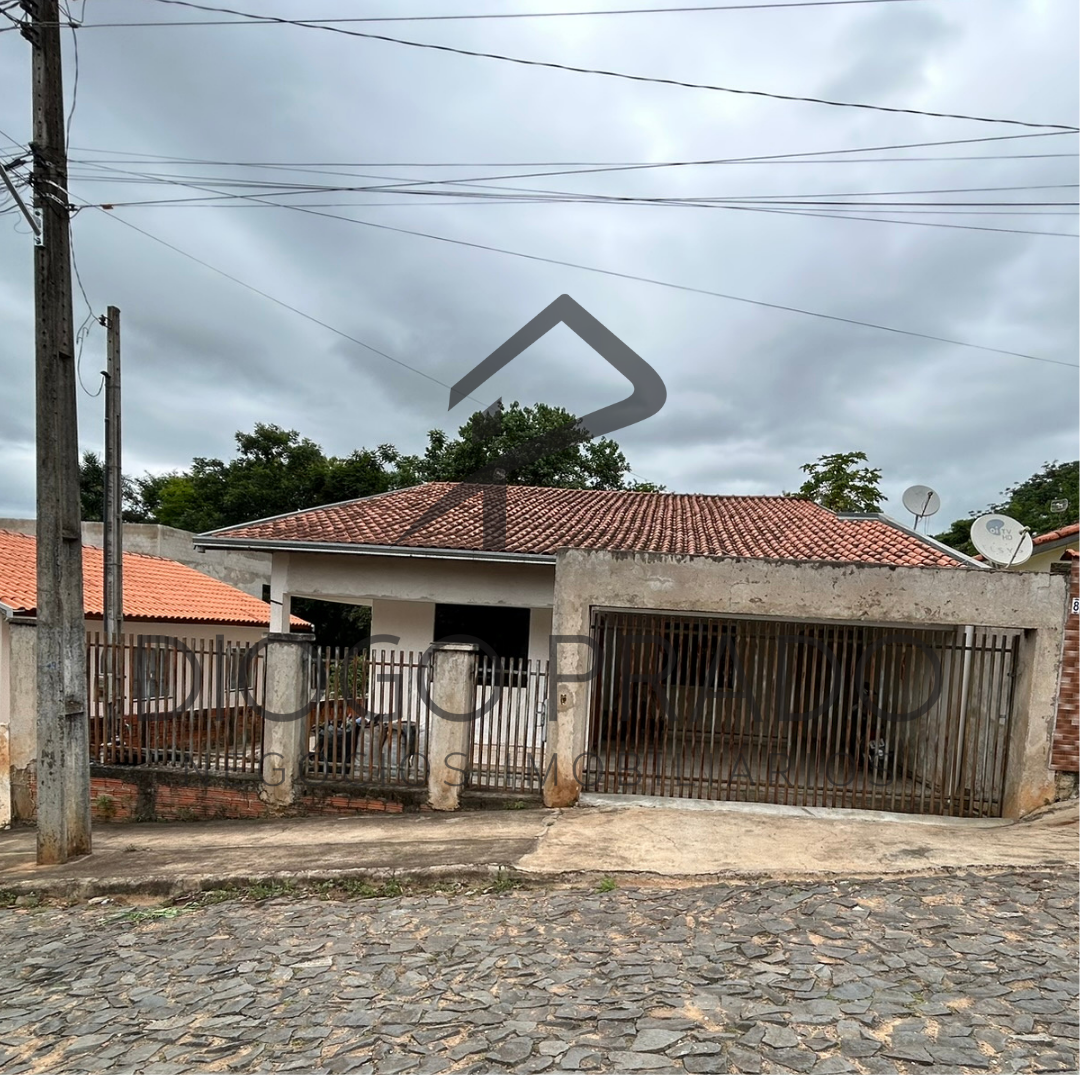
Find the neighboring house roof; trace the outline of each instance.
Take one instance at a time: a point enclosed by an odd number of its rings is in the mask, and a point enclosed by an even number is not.
[[[269,626],[270,611],[268,604],[236,588],[177,562],[159,557],[125,552],[123,556],[124,618],[135,620],[232,625]],[[0,529],[0,604],[24,615],[35,614],[37,597],[36,538]],[[84,601],[86,618],[101,618],[103,605],[103,554],[100,548],[83,546]],[[310,629],[310,624],[293,615],[292,624],[295,629]]]
[[[552,561],[559,548],[571,548],[918,566],[972,566],[974,561],[881,515],[838,515],[807,499],[776,496],[726,496],[506,486],[506,539],[499,551],[520,557]],[[275,550],[357,550],[377,554],[382,549],[403,554],[483,552],[483,485],[432,483],[218,530],[195,538],[197,545]],[[432,520],[424,521],[439,501],[455,493],[464,499]]]
[[[1037,552],[1040,547],[1055,547],[1080,534],[1080,523],[1065,526],[1047,533],[1032,538],[1033,548]]]
[[[1033,555],[1044,554],[1066,544],[1070,540],[1080,534],[1080,523],[1065,526],[1038,536],[1032,537]],[[978,561],[985,564],[986,560],[983,555],[979,554],[973,557]],[[1021,570],[1024,564],[1016,568]]]

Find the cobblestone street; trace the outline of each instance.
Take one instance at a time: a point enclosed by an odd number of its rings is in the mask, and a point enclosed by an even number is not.
[[[88,904],[0,910],[0,1071],[179,1072],[183,1071],[464,1072],[618,1071],[861,1073],[1076,1071],[1077,1065],[1077,882],[1074,868],[1046,872],[944,873],[885,880],[658,887],[613,882],[408,893],[391,897],[335,899],[315,895],[225,901],[181,911]]]

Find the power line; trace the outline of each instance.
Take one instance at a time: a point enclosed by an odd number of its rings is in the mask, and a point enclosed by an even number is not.
[[[851,160],[848,155],[876,152],[884,150],[919,148],[1059,136],[1064,132],[1040,132],[1010,135],[951,140],[845,148],[837,150],[801,152],[733,158],[589,166],[584,168],[554,169],[532,172],[435,179],[395,178],[395,183],[369,187],[365,190],[399,190],[403,184],[422,184],[428,186],[464,185],[496,180],[536,178],[569,175],[589,175],[610,172],[629,172],[659,169],[743,163],[772,163],[811,156],[844,155],[841,160]],[[184,163],[208,163],[197,159],[167,159]],[[80,163],[102,168],[104,164],[83,159]],[[209,162],[213,164],[244,166],[246,163],[224,162]],[[802,162],[808,164],[827,163],[823,162]],[[241,181],[228,181],[235,185]],[[90,151],[110,153],[114,151]],[[146,155],[155,158],[159,155]]]
[[[1048,205],[1077,205],[1072,203],[860,203],[856,202],[832,203],[804,198],[786,200],[788,205],[777,207],[776,202],[787,197],[762,197],[697,200],[686,198],[669,200],[589,195],[578,193],[554,192],[543,189],[521,189],[538,192],[544,197],[539,199],[532,195],[510,196],[498,192],[466,193],[470,199],[504,200],[558,203],[578,203],[628,205],[678,206],[794,214],[800,216],[869,221],[879,223],[915,225],[937,228],[951,228],[972,231],[1075,238],[1077,234],[1056,231],[899,220],[888,218],[859,217],[851,213],[848,207],[878,207],[881,211],[920,212],[903,210],[904,206],[984,206],[1037,207]],[[357,219],[322,213],[305,204],[281,203],[243,193],[220,192],[192,180],[169,179],[167,183],[210,193],[201,199],[173,200],[143,200],[104,204],[110,209],[118,205],[127,207],[195,204],[205,208],[214,208],[210,200],[227,199],[239,205],[255,205],[310,212],[320,216],[352,221]],[[138,181],[140,174],[96,162],[94,167],[112,172],[124,173]],[[1077,185],[1044,185],[1048,187],[1071,187]],[[425,192],[404,192],[426,197]],[[310,189],[303,189],[300,194],[312,193]],[[809,207],[808,213],[798,207]],[[293,190],[284,194],[298,194]]]
[[[315,25],[324,25],[358,23],[441,22],[488,20],[511,20],[651,14],[683,14],[850,6],[874,4],[918,2],[915,0],[790,0],[785,2],[713,5],[689,5],[677,7],[582,10],[572,10],[552,12],[480,13],[440,15],[342,17],[304,20]],[[240,25],[258,25],[246,19],[237,20],[120,22],[89,24],[95,27],[134,27]],[[226,10],[205,7],[200,10]]]
[[[109,219],[116,221],[188,259],[293,313],[362,347],[405,369],[413,372],[446,389],[452,389],[451,385],[444,382],[424,371],[396,358],[385,352],[337,328],[281,299],[270,294],[217,267],[124,219],[113,214],[108,214]],[[479,401],[471,396],[470,400]]]
[[[507,63],[650,84],[657,84],[785,101],[807,103],[880,112],[1052,129],[1073,132],[1080,131],[1076,125],[1048,124],[964,114],[958,114],[839,101],[811,96],[793,95],[654,77],[524,58],[427,42],[421,42],[330,25],[251,13],[229,8],[212,7],[187,0],[156,0],[160,2],[205,11],[219,12],[262,22],[320,30],[341,35],[464,56],[494,60]]]
[[[257,162],[184,157],[99,148],[72,147],[80,152],[132,156],[132,161],[114,160],[114,164],[134,164],[145,163],[213,165],[240,168],[263,168],[302,171],[344,167],[349,168],[456,168],[460,167],[503,168],[570,168],[591,171],[643,170],[665,168],[739,164],[772,163],[801,158],[816,158],[799,164],[860,163],[869,159],[850,159],[848,155],[894,150],[954,146],[1061,136],[1070,132],[1049,131],[1028,133],[869,146],[716,159],[686,159],[655,162],[577,162],[573,161],[459,162],[291,162],[270,161]],[[1005,155],[1001,157],[982,155],[973,158],[935,157],[912,157],[877,159],[891,161],[956,160],[1005,160],[1024,157],[1060,157],[1077,158],[1077,153],[1053,155]],[[522,173],[526,176],[563,175],[563,173]],[[846,155],[837,161],[821,160],[829,155]],[[517,176],[469,178],[474,179],[509,179]],[[454,180],[432,181],[451,184]]]
[[[802,308],[763,301],[638,275],[525,253],[483,244],[336,215],[310,211],[297,207],[299,211],[395,233],[430,239],[446,243],[537,262],[596,273],[621,279],[656,285],[667,288],[837,322],[951,345],[1073,368],[1080,366],[1062,361],[993,347]],[[121,218],[110,215],[116,220],[227,277],[232,277]],[[232,280],[332,330],[336,329],[237,279]],[[369,349],[436,382],[434,378],[399,361],[362,341],[343,335]]]

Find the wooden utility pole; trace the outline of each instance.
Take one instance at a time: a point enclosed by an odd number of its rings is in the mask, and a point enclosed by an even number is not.
[[[60,863],[91,851],[88,732],[75,360],[73,344],[67,165],[65,142],[59,0],[22,0],[31,21],[26,33],[32,45],[33,177],[34,204],[41,214],[42,240],[35,250],[37,508],[37,862],[45,864]]]
[[[105,439],[103,528],[104,570],[103,609],[105,641],[104,670],[105,683],[106,755],[114,754],[122,720],[123,705],[122,682],[123,656],[121,641],[123,626],[123,491],[122,466],[120,310],[109,305],[105,322],[107,332],[107,368],[105,372]]]

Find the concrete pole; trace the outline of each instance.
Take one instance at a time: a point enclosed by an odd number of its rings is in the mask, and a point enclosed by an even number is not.
[[[107,369],[105,373],[105,439],[103,537],[103,624],[105,639],[104,666],[106,756],[108,761],[122,722],[123,701],[120,645],[123,631],[123,496],[121,418],[120,321],[120,310],[114,306],[108,306],[106,319],[107,339]]]
[[[470,764],[477,695],[478,646],[468,643],[435,644],[428,653],[430,668],[430,699],[428,743],[428,786],[429,802],[434,810],[450,811],[458,809],[461,790]]]
[[[295,633],[270,633],[267,638],[264,712],[263,765],[260,798],[272,808],[283,809],[293,805],[299,795],[303,761],[307,753],[308,712],[312,702],[310,666],[314,635]]]
[[[105,388],[105,437],[103,541],[104,555],[104,632],[108,641],[116,640],[122,632],[123,508],[121,413],[120,324],[120,310],[113,305],[107,308],[107,364]]]
[[[35,206],[41,214],[42,234],[35,251],[37,499],[37,585],[38,785],[37,862],[54,865],[91,851],[90,788],[85,667],[86,651],[84,620],[75,359],[72,328],[71,265],[59,0],[37,0],[24,5],[31,16],[33,125],[33,182]]]

